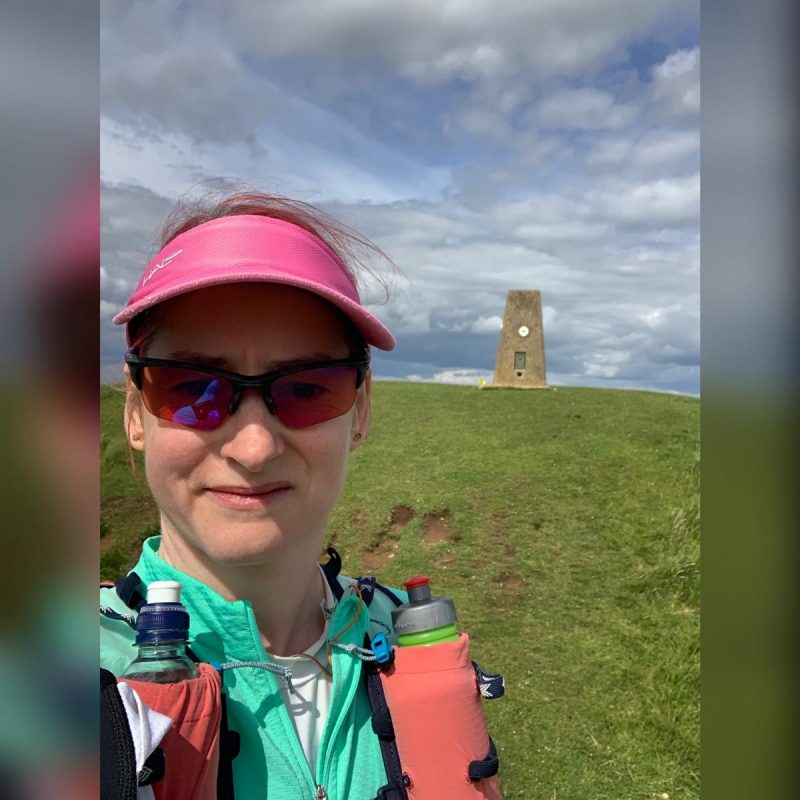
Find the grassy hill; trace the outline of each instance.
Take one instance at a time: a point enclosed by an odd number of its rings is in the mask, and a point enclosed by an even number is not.
[[[430,573],[434,592],[453,596],[462,626],[471,636],[473,657],[486,669],[504,672],[507,697],[485,705],[491,731],[500,751],[503,798],[598,800],[699,797],[699,401],[694,398],[640,392],[569,388],[527,391],[377,381],[373,391],[373,424],[368,443],[353,455],[346,491],[330,523],[330,542],[340,549],[347,574],[372,573],[391,586],[414,574]],[[133,477],[122,429],[122,393],[113,387],[102,387],[101,573],[116,578],[133,564],[142,538],[158,530],[158,518],[141,475]]]

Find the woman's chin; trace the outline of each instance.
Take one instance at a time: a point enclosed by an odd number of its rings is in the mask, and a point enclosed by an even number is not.
[[[223,547],[214,547],[205,552],[211,562],[225,568],[232,567],[276,567],[290,569],[292,564],[298,557],[306,561],[317,558],[320,548],[316,540],[303,543],[296,537],[288,536],[281,530],[267,535],[262,532],[257,536],[233,536],[227,539]]]

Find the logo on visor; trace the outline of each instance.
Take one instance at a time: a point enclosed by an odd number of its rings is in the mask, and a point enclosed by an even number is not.
[[[166,257],[160,262],[154,266],[147,276],[144,279],[142,283],[143,286],[160,270],[167,266],[179,255],[183,252],[183,249],[179,249]]]

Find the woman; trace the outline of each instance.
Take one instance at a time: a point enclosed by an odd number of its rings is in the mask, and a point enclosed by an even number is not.
[[[351,581],[322,570],[316,560],[324,545],[327,520],[341,491],[350,453],[365,443],[370,423],[369,347],[392,350],[395,338],[360,302],[353,269],[355,251],[370,244],[307,205],[266,195],[236,195],[202,211],[178,210],[165,229],[161,249],[143,273],[133,294],[114,322],[127,325],[125,425],[130,446],[144,455],[146,477],[160,513],[160,536],[146,540],[135,571],[141,592],[153,580],[180,580],[191,621],[191,646],[198,659],[231,666],[224,674],[228,725],[240,735],[241,751],[232,763],[236,798],[375,798],[387,781],[379,740],[374,733],[358,649],[367,635],[390,627],[391,593],[376,592],[368,610]],[[112,612],[103,620],[102,665],[118,676],[135,654],[132,629],[120,616],[128,610],[113,590],[105,589],[102,604]],[[234,666],[268,661],[272,668]]]

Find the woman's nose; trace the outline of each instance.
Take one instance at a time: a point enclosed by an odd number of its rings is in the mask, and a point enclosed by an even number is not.
[[[237,409],[220,430],[226,438],[220,450],[221,456],[234,460],[252,472],[260,472],[265,465],[283,452],[285,448],[281,424],[277,418],[269,412],[263,397],[258,390],[246,390]]]

